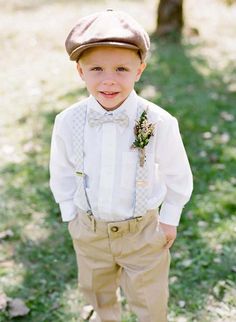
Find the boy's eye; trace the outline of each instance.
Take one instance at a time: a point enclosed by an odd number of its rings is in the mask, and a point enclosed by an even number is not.
[[[102,68],[100,67],[95,67],[91,68],[91,71],[102,71]]]
[[[118,66],[117,71],[123,72],[124,71],[128,71],[128,69],[124,67],[119,67]]]

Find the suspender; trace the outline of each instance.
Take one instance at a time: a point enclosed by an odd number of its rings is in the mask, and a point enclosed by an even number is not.
[[[88,199],[85,187],[84,160],[84,133],[86,121],[87,111],[87,105],[85,104],[80,106],[74,110],[73,121],[73,147],[75,159],[76,169],[77,187],[77,192],[76,194],[79,199],[78,203],[82,209],[90,213],[92,213],[91,207]],[[142,216],[147,212],[148,190],[147,179],[148,171],[146,163],[141,167],[138,160],[136,167],[136,187],[135,198],[134,217]],[[137,118],[138,120],[144,109],[140,104],[137,111]]]
[[[136,170],[136,183],[135,202],[134,213],[134,217],[144,216],[147,210],[148,194],[148,183],[147,178],[148,174],[147,163],[145,162],[143,167],[140,166],[139,160],[137,161]],[[141,115],[144,110],[142,106],[138,105],[137,115],[137,119],[139,119]]]
[[[77,188],[77,198],[79,198],[79,204],[81,208],[89,212],[91,209],[85,188],[85,184],[84,163],[84,132],[86,120],[87,109],[87,105],[82,105],[74,110],[73,121],[73,139],[72,137],[73,143],[73,147],[75,159],[76,168]]]

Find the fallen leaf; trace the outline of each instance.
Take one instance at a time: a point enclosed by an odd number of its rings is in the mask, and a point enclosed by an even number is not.
[[[177,276],[173,276],[171,277],[170,278],[170,284],[173,284],[178,281],[178,277]]]
[[[102,320],[100,320],[100,319],[95,311],[94,312],[90,319],[89,318],[89,322],[102,322]]]
[[[193,261],[192,259],[187,259],[182,261],[182,266],[186,267],[186,268],[191,266]]]
[[[214,185],[209,185],[209,187],[208,187],[210,191],[215,191],[216,190],[216,186]]]
[[[0,293],[0,311],[4,311],[6,309],[7,305],[7,301],[8,299],[5,293]]]
[[[14,298],[16,299],[11,299],[8,304],[9,308],[9,313],[10,317],[13,317],[24,316],[28,314],[30,310],[25,304],[23,300],[18,298]]]
[[[234,115],[233,115],[226,111],[222,111],[220,114],[221,118],[225,120],[225,121],[229,121],[229,122],[234,120]]]
[[[215,165],[216,169],[220,170],[224,170],[225,168],[225,164],[219,163]]]
[[[223,144],[228,143],[230,139],[230,135],[227,133],[223,133],[220,137],[220,143]]]
[[[89,320],[93,314],[94,310],[92,306],[90,305],[85,305],[82,309],[81,316],[83,320]]]
[[[206,150],[205,152],[204,150],[199,152],[199,156],[203,158],[207,156]]]
[[[218,264],[222,262],[220,258],[218,257],[217,257],[213,259],[214,263],[217,263]]]
[[[180,317],[177,317],[176,322],[187,322],[187,318],[182,316],[178,316]]]
[[[181,299],[178,303],[179,307],[184,308],[186,304],[186,302],[182,300]]]
[[[230,182],[234,185],[236,185],[236,177],[231,177],[230,180]]]
[[[12,230],[11,229],[7,229],[7,230],[0,232],[0,240],[2,240],[13,236],[14,234]]]
[[[202,135],[203,138],[207,140],[211,139],[212,137],[212,133],[210,132],[204,132]]]
[[[89,322],[101,322],[101,321],[96,312],[94,311],[90,319],[89,318]]]
[[[219,316],[223,318],[225,315],[226,317],[226,312],[224,311],[227,311],[223,308],[215,307],[215,311]]]
[[[211,127],[211,132],[213,133],[217,133],[218,131],[218,127],[214,125],[214,126]]]
[[[197,223],[199,227],[200,227],[204,228],[208,226],[208,223],[204,221],[198,221],[198,223]]]

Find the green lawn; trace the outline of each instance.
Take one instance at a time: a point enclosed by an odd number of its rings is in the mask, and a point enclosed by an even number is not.
[[[78,321],[83,299],[77,288],[75,257],[66,224],[61,223],[59,211],[52,197],[48,184],[48,163],[51,131],[55,115],[61,110],[87,94],[76,78],[75,69],[67,60],[61,44],[68,29],[73,23],[67,21],[75,19],[75,3],[71,1],[71,7],[63,1],[46,5],[47,1],[42,1],[41,6],[29,8],[22,7],[18,10],[6,6],[4,14],[0,13],[1,24],[8,27],[10,17],[15,17],[16,25],[12,25],[0,46],[0,50],[6,54],[0,64],[1,69],[8,66],[0,92],[3,98],[0,137],[2,161],[0,165],[0,232],[10,228],[14,235],[0,241],[0,291],[12,298],[22,298],[30,309],[29,315],[13,320],[28,322],[41,322]],[[231,58],[236,52],[234,46],[224,48],[235,30],[229,19],[229,30],[224,39],[217,38],[217,32],[211,35],[212,42],[202,36],[185,36],[179,42],[175,39],[158,40],[152,35],[152,52],[147,69],[136,88],[137,92],[150,99],[177,117],[194,176],[194,191],[191,200],[184,209],[177,239],[172,250],[172,261],[170,279],[170,301],[169,320],[175,322],[208,322],[232,321],[236,314],[236,237],[236,111],[235,107],[236,97],[236,66]],[[123,322],[137,321],[130,314],[124,300]],[[7,311],[0,313],[0,322],[11,321]],[[97,7],[93,2],[85,5],[84,13],[90,4],[92,12]],[[58,23],[50,21],[52,12],[58,16]],[[145,4],[139,3],[140,13]],[[225,19],[222,24],[227,27]],[[58,34],[58,39],[52,38]]]

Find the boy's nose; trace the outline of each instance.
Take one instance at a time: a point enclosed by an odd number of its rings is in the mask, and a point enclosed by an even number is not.
[[[107,78],[108,79],[104,79],[103,82],[104,85],[109,85],[110,86],[115,84],[115,81],[113,79]]]

